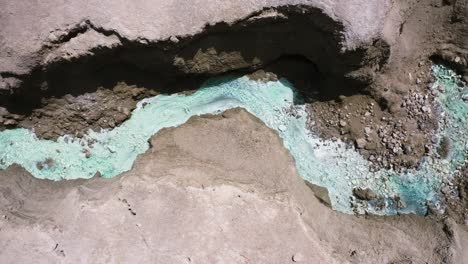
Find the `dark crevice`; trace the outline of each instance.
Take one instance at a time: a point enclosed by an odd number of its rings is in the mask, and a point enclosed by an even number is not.
[[[453,58],[444,58],[442,55],[438,54],[433,54],[430,58],[431,61],[435,64],[442,65],[454,71],[459,75],[464,75],[467,67],[459,63],[455,62]]]
[[[15,73],[9,72],[2,72],[1,75],[1,77],[6,78],[24,78],[28,76],[24,74],[23,75]]]
[[[84,21],[67,30],[65,34],[59,36],[58,35],[56,39],[52,40],[51,39],[51,43],[56,44],[66,43],[67,42],[81,34],[82,34],[89,30],[89,21]]]
[[[366,83],[361,81],[343,76],[334,76],[322,72],[320,66],[302,55],[295,54],[293,55],[283,55],[274,61],[264,67],[265,71],[272,72],[276,74],[280,78],[285,78],[291,82],[306,102],[319,101],[327,101],[336,99],[340,96],[348,96],[358,94],[368,94],[365,90]]]
[[[343,52],[341,47],[343,25],[333,20],[318,9],[308,7],[286,6],[272,10],[280,15],[273,17],[260,18],[263,11],[255,14],[232,25],[221,23],[211,26],[207,26],[203,32],[194,36],[151,43],[145,40],[129,41],[113,31],[100,28],[86,20],[58,39],[61,43],[66,42],[90,29],[105,35],[116,35],[121,41],[121,45],[112,49],[104,48],[92,50],[90,55],[68,60],[55,61],[47,65],[39,65],[27,76],[16,77],[22,80],[21,86],[10,91],[12,95],[5,93],[0,97],[0,107],[6,107],[10,113],[20,114],[26,117],[34,111],[48,104],[50,98],[60,98],[69,94],[76,96],[97,91],[99,87],[111,89],[121,82],[161,93],[171,93],[196,90],[206,78],[228,73],[250,73],[260,69],[272,72],[291,81],[306,100],[332,100],[341,95],[349,95],[364,92],[364,87],[369,84],[369,79],[356,77],[352,73],[371,64],[377,68],[388,58],[388,45],[376,45],[351,51]],[[381,50],[368,59],[368,48]],[[9,74],[2,73],[3,78]]]

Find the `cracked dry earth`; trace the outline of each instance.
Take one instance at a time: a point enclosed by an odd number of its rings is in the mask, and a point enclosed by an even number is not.
[[[3,263],[25,263],[32,259],[37,263],[211,263],[418,263],[442,263],[448,261],[465,259],[466,235],[458,230],[452,233],[444,232],[443,224],[413,215],[382,217],[345,215],[332,210],[315,197],[312,191],[298,175],[293,160],[274,131],[266,127],[257,119],[243,110],[235,109],[226,112],[222,115],[195,117],[180,127],[163,130],[151,139],[152,148],[139,157],[132,170],[114,178],[52,182],[33,178],[19,166],[13,166],[0,173],[1,207],[5,209],[0,224],[0,253]]]

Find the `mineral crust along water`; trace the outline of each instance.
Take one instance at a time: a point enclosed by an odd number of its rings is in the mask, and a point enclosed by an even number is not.
[[[366,206],[365,211],[378,214],[415,213],[425,215],[428,201],[437,204],[438,200],[437,193],[443,180],[449,179],[458,166],[466,161],[468,145],[467,134],[468,103],[463,101],[462,95],[468,93],[468,88],[456,86],[457,78],[454,73],[440,66],[434,66],[433,71],[438,81],[433,85],[445,85],[445,91],[438,98],[440,110],[445,113],[446,121],[440,124],[438,136],[451,138],[454,146],[449,157],[443,160],[429,155],[423,162],[420,168],[401,173],[390,170],[369,171],[369,162],[355,150],[346,146],[344,142],[323,140],[311,133],[307,126],[308,115],[304,105],[297,104],[295,91],[291,84],[284,79],[265,83],[251,80],[246,77],[235,78],[231,77],[219,78],[208,81],[196,93],[189,95],[178,94],[168,95],[159,95],[139,102],[130,119],[112,130],[90,131],[82,138],[75,138],[67,135],[61,137],[56,141],[38,139],[33,132],[25,129],[13,129],[0,132],[0,169],[5,169],[15,163],[21,165],[35,177],[43,179],[60,180],[82,178],[92,178],[98,171],[102,177],[113,177],[130,170],[138,155],[149,149],[148,139],[163,128],[174,127],[183,124],[191,117],[196,115],[220,113],[231,108],[242,107],[260,119],[269,127],[277,131],[286,147],[294,158],[299,174],[306,180],[328,189],[333,208],[346,213],[353,213],[350,203],[353,188],[359,187],[371,189],[383,199],[386,205],[383,209],[370,202]],[[394,199],[397,195],[405,205],[403,208],[397,206]]]

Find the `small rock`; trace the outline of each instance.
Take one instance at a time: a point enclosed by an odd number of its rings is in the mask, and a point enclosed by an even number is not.
[[[137,41],[142,44],[146,45],[149,44],[148,40],[143,38],[138,38]]]
[[[286,126],[282,125],[279,125],[278,128],[278,130],[283,132],[284,131],[286,130]]]
[[[420,109],[425,113],[429,113],[431,111],[429,107],[425,106],[424,106]]]
[[[36,163],[36,167],[40,170],[45,169],[43,168],[48,169],[49,169],[53,167],[54,165],[54,160],[50,158],[48,158],[43,161],[39,162]]]
[[[345,127],[347,125],[346,121],[342,120],[339,122],[339,123],[341,127]]]
[[[2,123],[6,126],[10,126],[17,125],[18,123],[18,122],[12,119],[9,119],[5,121]]]
[[[362,188],[358,187],[360,188],[354,188],[353,191],[353,195],[359,199],[361,200],[365,200],[367,201],[376,199],[378,196],[377,194],[368,188]]]
[[[459,63],[461,59],[458,55],[455,59],[454,58],[455,63]]]
[[[0,106],[0,116],[6,115],[10,114],[9,113],[6,108]]]
[[[442,187],[441,191],[442,193],[447,195],[450,194],[451,191],[449,186],[446,186]]]
[[[406,144],[403,148],[405,154],[407,154],[407,155],[412,153],[412,149],[411,146],[406,146]]]
[[[425,152],[428,153],[431,151],[432,147],[429,145],[427,144],[423,147],[425,148]]]
[[[450,153],[450,152],[452,148],[452,143],[451,139],[445,136],[441,139],[441,140],[439,148],[437,150],[438,154],[443,158],[447,158]]]
[[[461,97],[463,101],[467,102],[468,100],[468,94],[463,94],[465,95],[461,95],[463,96]]]
[[[302,262],[306,259],[305,258],[301,253],[297,253],[292,256],[292,261],[295,262]]]
[[[86,159],[87,157],[87,159],[91,157],[92,154],[91,153],[87,148],[84,152],[85,156]]]
[[[366,141],[366,140],[362,138],[358,138],[357,140],[356,138],[356,146],[361,149],[365,147],[367,142]]]
[[[108,146],[107,149],[108,149],[110,153],[115,153],[116,151],[112,146]]]
[[[372,131],[373,130],[369,127],[366,127],[364,128],[365,134],[369,135]]]
[[[170,42],[171,41],[174,43],[178,43],[179,41],[179,39],[177,37],[173,36],[171,36],[170,38]]]
[[[41,162],[37,162],[36,165],[37,169],[42,170],[44,167],[42,163]]]
[[[398,209],[402,209],[406,208],[406,205],[404,201],[403,202],[399,196],[394,196],[394,198],[393,198],[396,204],[396,206]]]

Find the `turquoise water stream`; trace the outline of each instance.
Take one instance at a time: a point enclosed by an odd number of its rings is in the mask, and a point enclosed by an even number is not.
[[[286,80],[264,83],[250,80],[246,77],[213,79],[204,84],[198,91],[190,95],[175,94],[171,95],[161,95],[140,101],[133,112],[131,118],[115,129],[97,132],[91,131],[82,139],[64,135],[56,141],[38,139],[33,132],[25,129],[13,129],[0,132],[0,169],[4,169],[16,162],[38,178],[57,180],[83,178],[91,178],[98,172],[104,177],[113,177],[131,169],[133,163],[138,155],[143,153],[149,148],[148,139],[162,128],[177,126],[187,121],[191,116],[212,113],[220,113],[225,110],[236,107],[242,107],[259,118],[269,127],[275,129],[294,158],[299,172],[304,179],[328,189],[334,209],[351,214],[350,199],[353,187],[369,187],[384,198],[387,205],[384,209],[377,209],[371,202],[366,210],[379,214],[412,213],[425,214],[427,200],[437,203],[437,191],[444,177],[449,177],[458,165],[466,160],[467,142],[467,128],[468,104],[461,99],[461,94],[468,92],[465,86],[462,90],[455,84],[457,78],[453,72],[437,66],[433,70],[438,79],[437,83],[446,86],[445,92],[438,98],[449,122],[441,125],[439,136],[447,135],[452,139],[454,147],[448,159],[442,160],[430,156],[426,159],[419,170],[412,170],[402,175],[390,170],[369,171],[369,163],[358,152],[339,141],[335,142],[322,140],[306,128],[307,114],[303,105],[296,105],[294,88]],[[392,199],[395,195],[399,196],[406,206],[398,209]],[[88,158],[84,155],[87,151],[92,154]],[[291,109],[295,114],[291,116]]]

